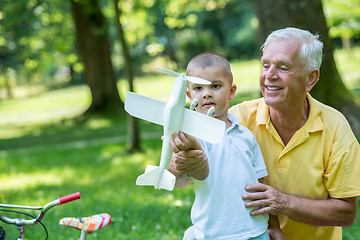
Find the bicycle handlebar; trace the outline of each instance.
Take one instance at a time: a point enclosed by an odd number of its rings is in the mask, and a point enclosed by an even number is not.
[[[60,198],[59,197],[60,205],[63,204],[76,200],[81,198],[80,193],[78,192],[76,193],[74,193]]]
[[[0,204],[0,207],[18,209],[39,210],[41,210],[37,217],[33,219],[29,220],[16,218],[9,218],[0,214],[0,220],[6,223],[18,225],[30,225],[35,224],[41,220],[44,216],[47,211],[56,206],[64,204],[81,198],[80,193],[78,192],[57,199],[52,201],[41,207],[28,206],[14,205],[4,204]]]

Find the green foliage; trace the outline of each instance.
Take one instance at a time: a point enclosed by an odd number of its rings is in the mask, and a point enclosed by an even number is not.
[[[214,51],[222,54],[229,59],[236,59],[254,57],[257,51],[256,32],[257,27],[255,13],[251,1],[246,0],[241,2],[229,0],[230,1],[221,1],[193,2],[189,5],[187,1],[181,2],[170,1],[166,11],[167,15],[164,20],[168,27],[174,30],[164,32],[163,36],[167,39],[165,47],[164,54],[175,57],[172,58],[181,68],[185,67],[190,58],[197,54],[205,51],[214,52]],[[173,22],[172,26],[169,22]],[[174,20],[170,21],[169,18]]]
[[[329,29],[329,36],[333,38],[338,37],[344,37],[349,39],[351,38],[355,38],[360,36],[360,2],[357,0],[345,0],[347,1],[339,0],[323,0],[324,11]]]
[[[69,66],[73,66],[74,71],[80,70],[78,60],[75,56],[73,26],[70,16],[68,5],[63,2],[58,0],[54,1],[26,0],[12,1],[6,0],[1,2],[0,15],[0,69],[6,74],[13,79],[14,84],[19,85],[33,83],[42,83],[52,81],[69,81],[69,77],[64,79],[64,76],[70,76],[70,71]],[[9,72],[14,73],[9,76]]]
[[[119,7],[122,12],[121,22],[124,28],[126,39],[131,47],[130,51],[134,65],[134,71],[138,74],[144,72],[143,65],[154,60],[157,56],[166,55],[179,67],[184,67],[191,56],[187,53],[199,53],[203,51],[217,51],[230,58],[252,57],[256,48],[256,26],[255,15],[251,1],[245,0],[240,4],[234,0],[210,1],[177,1],[169,0],[153,1],[128,0],[130,1],[119,1]],[[6,59],[0,66],[11,69],[16,75],[12,77],[14,84],[43,83],[57,83],[61,81],[70,82],[74,76],[71,71],[82,72],[82,68],[74,48],[74,25],[70,14],[69,3],[57,0],[51,1],[30,0],[10,1],[2,1],[2,7],[0,11],[0,44],[2,59]],[[110,1],[100,1],[102,11],[106,17],[110,28],[110,36],[113,44],[112,55],[115,68],[122,74],[124,63],[121,57],[122,53],[116,39],[116,31],[114,23],[114,8]],[[26,23],[16,16],[23,16],[27,19]]]
[[[258,24],[253,5],[253,1],[247,0],[238,1],[234,0],[207,1],[171,0],[121,0],[118,7],[122,12],[121,22],[124,28],[126,39],[131,47],[130,51],[136,75],[146,74],[153,69],[153,64],[161,58],[170,66],[174,69],[184,68],[191,57],[198,53],[206,51],[215,51],[220,53],[231,60],[252,58],[259,54],[257,39],[257,32]],[[75,50],[74,35],[74,26],[70,12],[69,1],[54,0],[50,1],[36,0],[2,0],[0,4],[0,73],[0,88],[5,88],[5,79],[9,79],[9,86],[35,84],[45,84],[57,85],[72,81],[79,82],[83,81],[81,74],[83,69]],[[355,0],[323,0],[325,12],[330,30],[330,36],[335,37],[340,36],[350,38],[358,37],[360,32],[359,1]],[[106,16],[110,31],[110,39],[113,44],[112,53],[113,63],[120,76],[123,76],[124,63],[122,59],[122,53],[117,40],[116,31],[114,23],[114,7],[111,1],[100,0],[102,13]]]

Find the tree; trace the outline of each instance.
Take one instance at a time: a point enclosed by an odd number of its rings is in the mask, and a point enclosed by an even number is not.
[[[256,47],[256,37],[257,23],[253,5],[251,0],[242,0],[240,5],[238,0],[204,1],[179,1],[171,0],[164,4],[165,10],[164,20],[165,26],[157,24],[156,32],[157,36],[168,39],[164,45],[164,53],[177,63],[179,67],[184,68],[189,60],[195,55],[205,51],[213,51],[223,54],[228,60],[243,58],[253,58]],[[161,32],[158,30],[161,26]]]
[[[329,34],[330,38],[341,37],[343,47],[350,53],[349,56],[351,56],[351,41],[352,39],[360,36],[360,14],[359,16],[360,2],[357,0],[349,0],[345,1],[337,0],[323,0],[324,7],[324,11],[326,18],[327,23],[329,27]]]
[[[98,0],[71,0],[71,10],[75,25],[76,33],[76,41],[79,54],[84,64],[86,82],[90,87],[92,98],[92,102],[85,114],[98,113],[124,113],[123,107],[124,105],[120,98],[116,83],[116,79],[113,68],[111,57],[110,45],[108,37],[108,29],[106,21],[100,9]]]
[[[311,92],[316,99],[339,110],[346,116],[356,135],[360,137],[360,108],[358,100],[352,92],[346,88],[340,76],[336,67],[333,55],[333,46],[331,41],[328,36],[328,32],[321,0],[313,0],[291,1],[281,0],[277,1],[255,0],[255,6],[259,22],[259,39],[262,44],[268,34],[274,30],[290,26],[308,30],[319,34],[324,44],[324,53],[323,62],[320,71],[320,78],[318,82]]]
[[[5,80],[5,84],[0,84],[0,88],[5,86],[8,91],[17,90],[15,89],[10,89],[20,85],[33,84],[46,84],[63,83],[70,80],[66,74],[66,70],[69,65],[74,65],[75,71],[78,71],[80,65],[74,53],[73,34],[73,26],[69,9],[69,4],[64,4],[62,0],[44,1],[20,0],[16,1],[4,0],[0,2],[0,62],[1,68],[0,75]],[[16,97],[16,91],[13,92]]]
[[[134,92],[133,79],[134,73],[133,75],[131,56],[130,57],[128,46],[125,39],[125,34],[121,22],[121,12],[118,6],[119,0],[113,0],[115,11],[115,25],[117,29],[118,37],[120,41],[122,48],[122,53],[124,58],[126,71],[129,84],[129,90]],[[139,128],[137,119],[127,114],[128,125],[127,128],[127,146],[126,148],[127,152],[132,152],[141,150],[140,143]]]

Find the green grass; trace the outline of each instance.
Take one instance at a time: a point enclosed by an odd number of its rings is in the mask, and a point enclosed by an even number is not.
[[[4,170],[0,174],[0,202],[27,205],[42,205],[60,196],[80,191],[83,199],[52,209],[46,216],[44,222],[48,229],[51,239],[77,239],[79,232],[57,225],[60,218],[70,216],[87,216],[107,211],[113,218],[114,222],[108,227],[99,231],[99,239],[178,239],[186,228],[190,224],[189,213],[193,197],[192,189],[182,190],[176,189],[172,192],[154,190],[152,187],[135,187],[135,178],[142,173],[148,163],[156,164],[159,157],[161,142],[158,138],[157,140],[143,141],[145,152],[131,155],[124,155],[124,144],[97,144],[77,148],[71,147],[32,148],[2,152],[0,158],[0,167]],[[43,239],[44,233],[39,225],[27,228],[28,239]],[[5,225],[9,239],[14,239],[16,234],[14,226]],[[95,235],[88,238],[95,239]]]
[[[360,47],[355,47],[357,48],[352,49],[350,53],[340,50],[335,51],[335,59],[337,66],[338,69],[347,87],[351,89],[355,89],[353,88],[359,89],[360,87]]]
[[[80,191],[83,199],[50,210],[43,221],[48,229],[51,239],[78,239],[80,233],[75,230],[58,225],[59,218],[70,216],[88,216],[106,211],[114,218],[111,225],[88,237],[90,239],[181,239],[184,231],[190,224],[190,209],[194,198],[193,189],[176,189],[172,192],[159,191],[149,187],[140,187],[135,185],[135,178],[144,171],[146,164],[158,164],[161,148],[161,127],[141,121],[142,145],[144,152],[128,155],[124,153],[126,138],[126,119],[118,117],[109,117],[97,116],[84,123],[78,123],[72,119],[83,112],[90,105],[90,93],[86,86],[77,86],[40,93],[34,96],[0,101],[0,202],[25,205],[41,205],[58,197]],[[260,67],[258,60],[244,62],[231,62],[234,75],[234,81],[238,86],[238,93],[231,104],[258,97],[258,79]],[[138,78],[135,83],[136,90],[141,94],[166,101],[173,83],[173,78],[159,75]],[[359,55],[349,62],[345,53],[337,50],[336,58],[339,62],[338,66],[346,84],[360,94]],[[344,229],[344,239],[360,239],[360,221],[359,216],[352,227]],[[43,239],[44,233],[40,225],[27,228],[28,239]],[[1,224],[7,229],[8,239],[17,238],[15,227]],[[119,83],[122,97],[126,91],[126,83],[122,79]],[[356,48],[355,55],[360,53],[360,48]]]

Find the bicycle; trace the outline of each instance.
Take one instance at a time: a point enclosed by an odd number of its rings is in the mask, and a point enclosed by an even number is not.
[[[43,206],[24,206],[20,205],[0,204],[0,211],[26,215],[32,219],[13,218],[7,217],[0,214],[0,220],[7,224],[15,225],[19,231],[19,236],[16,240],[24,240],[25,236],[25,226],[36,225],[34,224],[40,223],[44,229],[46,235],[45,239],[48,239],[48,232],[45,226],[41,221],[44,217],[47,211],[56,206],[64,204],[81,198],[80,193],[79,192],[72,194],[59,198],[48,203]],[[111,216],[106,213],[102,213],[90,217],[80,218],[76,218],[72,217],[68,218],[64,218],[60,220],[59,224],[69,226],[76,229],[81,230],[80,240],[85,240],[87,234],[109,225],[111,222]],[[10,210],[11,209],[16,209],[31,210],[40,211],[36,218],[35,217],[25,212]],[[4,230],[0,227],[0,240],[5,239],[5,234]]]

